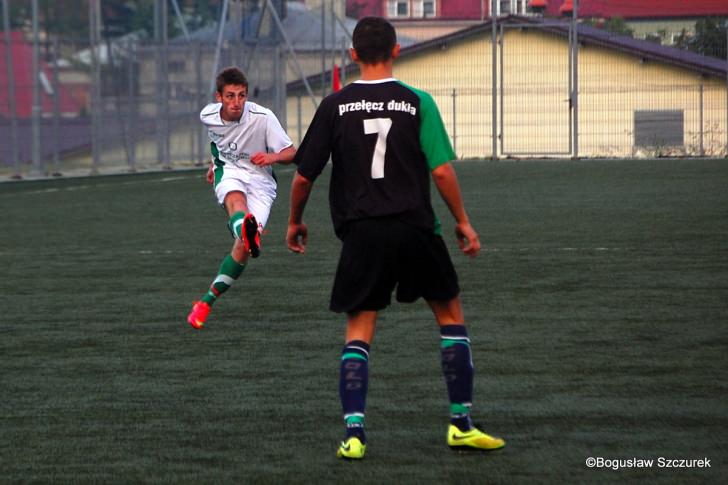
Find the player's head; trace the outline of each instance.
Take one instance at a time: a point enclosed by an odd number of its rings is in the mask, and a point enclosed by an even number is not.
[[[242,115],[244,105],[247,98],[248,82],[245,76],[241,70],[235,67],[229,67],[222,70],[216,77],[216,92],[215,94],[217,101],[222,103],[222,107],[220,113],[222,118],[227,121],[238,121]]]
[[[220,71],[216,78],[216,89],[218,93],[222,94],[225,86],[230,85],[244,86],[247,90],[248,86],[248,82],[243,72],[238,67],[227,67]]]
[[[396,56],[398,46],[394,27],[385,19],[378,17],[365,17],[358,21],[353,33],[352,40],[352,46],[358,61],[365,64],[377,64],[386,62]]]

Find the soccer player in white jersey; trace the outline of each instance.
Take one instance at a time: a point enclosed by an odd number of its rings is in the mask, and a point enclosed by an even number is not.
[[[198,329],[203,326],[215,301],[225,292],[242,273],[249,257],[257,258],[260,253],[260,234],[268,219],[272,205],[276,197],[277,185],[272,166],[277,163],[286,164],[291,162],[296,152],[290,139],[272,111],[248,100],[248,83],[246,77],[238,68],[231,67],[221,70],[216,79],[216,103],[209,104],[201,110],[200,119],[207,129],[210,140],[212,159],[207,175],[208,182],[212,183],[217,201],[226,211],[229,217],[228,226],[234,238],[234,243],[231,252],[223,259],[218,272],[208,290],[199,301],[195,302],[187,320],[191,326]]]

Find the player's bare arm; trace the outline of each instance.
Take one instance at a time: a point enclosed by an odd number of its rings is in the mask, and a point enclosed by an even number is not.
[[[481,247],[478,235],[470,223],[464,207],[457,177],[453,167],[449,162],[436,168],[431,172],[432,178],[439,192],[456,221],[455,232],[460,249],[467,255],[472,257],[476,256]]]
[[[290,199],[290,209],[286,239],[288,249],[293,252],[303,254],[307,243],[307,227],[302,220],[304,210],[313,186],[313,183],[296,171],[292,184]]]
[[[261,166],[267,166],[275,164],[290,164],[296,153],[296,149],[292,146],[285,148],[279,152],[273,153],[257,152],[251,156],[251,161],[254,165]]]

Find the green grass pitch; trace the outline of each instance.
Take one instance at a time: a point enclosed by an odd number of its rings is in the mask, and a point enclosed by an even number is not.
[[[394,305],[382,314],[372,352],[367,416],[369,448],[363,463],[339,462],[334,453],[343,431],[338,398],[338,361],[343,341],[343,318],[326,310],[339,248],[330,224],[327,202],[328,171],[317,183],[305,215],[310,231],[307,255],[293,255],[283,245],[292,168],[279,169],[280,193],[263,240],[263,254],[217,304],[204,330],[195,332],[184,321],[192,301],[201,296],[231,244],[223,215],[200,171],[0,184],[0,483],[570,483],[631,481],[717,483],[728,467],[728,163],[724,160],[658,160],[642,161],[457,162],[466,206],[485,247],[472,261],[456,251],[451,218],[438,198],[435,204],[460,277],[476,368],[474,416],[488,432],[504,436],[507,448],[489,455],[452,453],[445,445],[448,404],[439,362],[437,329],[424,303]],[[584,464],[588,457],[611,459],[710,459],[711,468],[672,468],[590,469]]]

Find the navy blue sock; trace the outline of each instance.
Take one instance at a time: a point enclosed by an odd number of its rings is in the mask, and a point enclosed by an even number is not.
[[[368,384],[368,369],[369,345],[362,341],[354,340],[347,343],[343,349],[341,358],[339,391],[346,428],[346,438],[356,435],[364,444],[366,441],[364,427],[364,417]]]
[[[440,327],[441,337],[441,357],[442,367],[447,386],[450,405],[451,424],[455,425],[462,431],[468,431],[472,426],[472,421],[470,417],[470,410],[472,399],[474,370],[472,360],[468,335],[465,325],[447,325]]]

